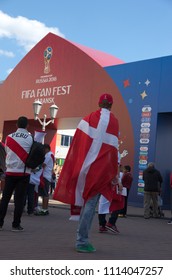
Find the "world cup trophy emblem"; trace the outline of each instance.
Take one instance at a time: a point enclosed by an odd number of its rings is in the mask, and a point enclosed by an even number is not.
[[[50,59],[51,61],[53,51],[51,47],[47,47],[44,51],[44,73],[47,74],[50,72]]]

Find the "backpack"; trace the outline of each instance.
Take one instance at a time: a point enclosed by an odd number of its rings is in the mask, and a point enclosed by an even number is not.
[[[25,165],[25,166],[29,168],[34,169],[40,165],[43,164],[43,163],[45,159],[45,151],[44,146],[43,144],[39,142],[33,141],[33,143],[31,147],[31,149],[26,160]]]

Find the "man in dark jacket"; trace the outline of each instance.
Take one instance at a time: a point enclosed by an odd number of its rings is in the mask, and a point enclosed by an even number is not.
[[[143,175],[144,185],[145,183],[144,190],[144,218],[146,219],[150,218],[150,209],[151,203],[152,201],[153,211],[153,217],[158,217],[158,194],[160,193],[161,189],[162,177],[160,173],[157,169],[155,169],[154,163],[149,163],[147,169],[144,170]]]

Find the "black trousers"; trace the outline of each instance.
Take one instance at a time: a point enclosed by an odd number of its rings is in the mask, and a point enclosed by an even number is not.
[[[113,211],[110,216],[108,222],[114,226],[115,225],[118,218],[119,210],[115,211]],[[106,218],[106,214],[98,214],[99,224],[101,226],[105,227],[106,223],[107,223]]]
[[[25,201],[27,187],[29,183],[30,177],[30,175],[24,176],[9,176],[7,175],[5,179],[5,185],[2,197],[0,204],[0,226],[3,226],[4,222],[4,218],[5,218],[9,202],[14,191],[15,192],[14,207],[14,215],[12,225],[13,227],[17,227],[19,226],[21,222],[21,218],[23,210],[24,201]]]
[[[27,204],[27,213],[29,214],[33,214],[34,210],[35,196],[35,185],[30,183],[29,183],[27,187],[25,202],[24,203],[24,208]]]

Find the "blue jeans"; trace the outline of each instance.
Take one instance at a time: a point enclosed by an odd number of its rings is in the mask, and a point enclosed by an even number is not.
[[[83,246],[81,245],[86,245],[89,243],[88,238],[89,231],[91,227],[92,222],[94,217],[95,211],[95,209],[100,197],[100,194],[97,194],[97,195],[88,200],[82,208],[78,227],[77,232],[76,247]]]

